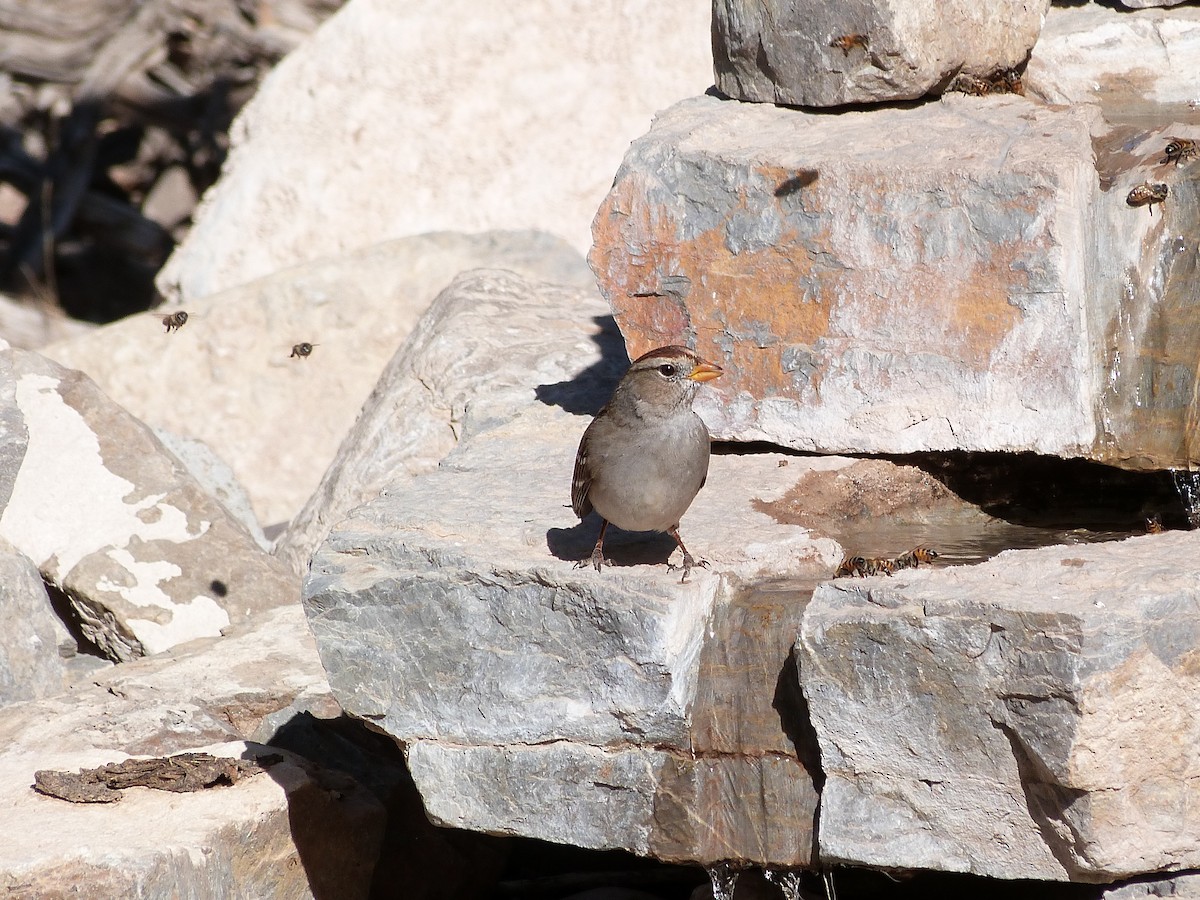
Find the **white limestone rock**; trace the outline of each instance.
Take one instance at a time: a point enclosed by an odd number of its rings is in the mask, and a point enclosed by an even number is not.
[[[1195,900],[1200,897],[1200,873],[1192,871],[1173,874],[1147,877],[1107,889],[1102,896],[1102,900],[1152,900],[1152,898],[1176,898],[1176,900]]]
[[[0,294],[0,338],[9,344],[22,349],[37,349],[49,343],[64,340],[87,333],[95,328],[94,324],[72,319],[55,306],[43,303],[25,302]]]
[[[67,594],[85,635],[114,660],[127,660],[204,636],[211,636],[270,607],[295,601],[299,582],[256,545],[251,535],[205,492],[144,425],[104,395],[88,377],[28,351],[11,350],[4,353],[14,383],[13,398],[28,434],[27,447],[10,497],[0,517],[0,534],[36,563],[44,578]]]
[[[1119,0],[1122,6],[1132,9],[1143,9],[1155,7],[1161,7],[1163,8],[1176,6],[1187,1],[1185,0]]]
[[[1166,116],[1182,116],[1187,121],[1195,121],[1193,104],[1200,102],[1200,94],[1194,74],[1200,63],[1200,9],[1190,6],[1177,9],[1143,9],[1135,12],[1121,11],[1095,3],[1050,9],[1043,32],[1031,55],[1023,76],[1027,93],[1052,104],[1099,103],[1113,122],[1127,121],[1144,126]]]
[[[158,283],[164,295],[186,303],[315,258],[341,255],[384,240],[433,230],[542,229],[563,237],[581,253],[590,245],[588,226],[624,150],[659,108],[706,89],[712,80],[709,6],[690,0],[621,0],[480,4],[474,0],[352,0],[272,71],[234,125],[231,152],[222,176],[196,212],[192,231],[161,272]]]
[[[385,816],[382,804],[349,776],[323,771],[291,753],[260,745],[238,742],[185,748],[223,758],[284,757],[267,771],[243,777],[236,784],[180,793],[138,787],[123,790],[119,803],[77,804],[35,793],[29,785],[38,769],[74,772],[128,759],[116,752],[48,750],[36,756],[8,752],[0,756],[0,798],[9,831],[0,853],[0,889],[13,898],[79,897],[99,899],[117,897],[367,897]]]
[[[1200,857],[1200,762],[1193,750],[1200,738],[1200,723],[1192,713],[1200,699],[1198,590],[1194,571],[1180,561],[1194,558],[1200,543],[1196,532],[1171,532],[1110,543],[1008,551],[979,566],[902,572],[890,578],[849,579],[821,584],[806,609],[796,648],[799,672],[825,771],[819,828],[821,858],[870,866],[962,871],[1002,878],[1037,878],[1101,882],[1162,870],[1197,867]]]
[[[554,281],[591,283],[591,277],[577,252],[555,237],[539,232],[493,232],[474,235],[446,233],[426,234],[381,244],[291,269],[188,305],[189,319],[180,330],[167,334],[160,320],[172,310],[164,307],[154,315],[137,315],[104,327],[87,337],[46,347],[45,355],[88,373],[106,393],[147,424],[205,442],[228,465],[249,494],[259,522],[273,538],[308,500],[385,366],[434,297],[459,271],[480,266],[499,266]],[[293,346],[304,341],[315,345],[308,357],[292,356]]]
[[[907,0],[842,0],[836,3],[814,0],[716,0],[713,5],[713,45],[717,88],[735,100],[815,107],[909,100],[940,91],[960,72],[983,76],[1023,63],[1037,40],[1051,0],[1004,0],[982,4],[971,0],[942,0],[936,3]]]

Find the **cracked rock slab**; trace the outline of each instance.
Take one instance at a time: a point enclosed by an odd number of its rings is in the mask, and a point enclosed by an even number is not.
[[[821,584],[807,607],[796,647],[800,676],[826,773],[819,824],[821,858],[871,866],[961,871],[1003,878],[1035,878],[1103,882],[1148,872],[1196,867],[1200,860],[1200,765],[1194,752],[1200,733],[1194,712],[1200,699],[1200,594],[1193,571],[1178,563],[1198,552],[1200,534],[1173,532],[1111,543],[1009,551],[983,564]]]
[[[605,400],[628,361],[599,298],[521,280],[509,273],[479,272],[460,276],[427,314],[444,325],[407,366],[426,375],[390,384],[381,406],[408,411],[410,390],[454,410],[459,443],[449,442],[440,465],[396,480],[337,524],[317,550],[304,590],[305,606],[335,694],[346,709],[402,742],[428,811],[441,824],[594,847],[622,848],[671,860],[739,859],[790,866],[810,864],[815,795],[810,735],[797,726],[799,695],[784,672],[801,611],[789,595],[765,595],[745,588],[779,572],[810,579],[836,565],[840,549],[796,526],[778,525],[754,503],[782,496],[803,473],[801,461],[776,454],[714,455],[707,485],[682,521],[690,549],[712,562],[684,583],[663,565],[675,549],[670,538],[612,533],[605,548],[618,563],[601,573],[574,565],[589,556],[599,522],[577,522],[568,505],[575,447],[590,418]]]

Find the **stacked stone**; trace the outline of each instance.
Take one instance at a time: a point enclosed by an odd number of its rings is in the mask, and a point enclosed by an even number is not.
[[[725,366],[727,374],[700,403],[716,438],[773,443],[812,452],[1028,451],[1155,471],[1197,463],[1195,388],[1200,370],[1200,317],[1194,289],[1200,216],[1191,142],[1200,140],[1192,71],[1200,48],[1200,16],[1193,10],[1119,13],[1093,5],[1051,10],[1048,3],[842,3],[715,0],[714,16],[715,93],[672,106],[631,147],[594,224],[591,264],[633,355],[665,343],[686,343]],[[1191,818],[1200,808],[1190,791],[1195,679],[1190,668],[1200,634],[1195,569],[1140,568],[1141,543],[1116,548],[1014,552],[976,569],[822,584],[805,610],[795,653],[825,776],[817,833],[821,861],[973,872],[1002,877],[1095,881],[1200,864]],[[1153,684],[1172,684],[1179,698],[1150,700]],[[1137,577],[1126,591],[1110,566]]]

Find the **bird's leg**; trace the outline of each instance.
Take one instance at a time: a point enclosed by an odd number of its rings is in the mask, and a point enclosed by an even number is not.
[[[603,543],[608,524],[608,520],[601,518],[602,523],[598,538],[590,558],[576,562],[575,568],[581,568],[586,567],[589,563],[595,567],[599,573],[605,563],[611,565],[611,561],[605,559],[603,553]]]
[[[683,562],[682,566],[676,566],[668,562],[668,570],[673,571],[677,569],[682,569],[681,584],[687,582],[688,574],[692,568],[697,566],[708,568],[709,564],[707,560],[695,560],[688,551],[679,534],[678,525],[668,529],[668,534],[676,540],[683,554]]]

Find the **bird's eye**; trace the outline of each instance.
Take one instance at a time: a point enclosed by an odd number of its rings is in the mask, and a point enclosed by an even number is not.
[[[663,364],[658,367],[658,371],[665,377],[669,378],[675,376],[676,372],[676,366],[669,364]]]

